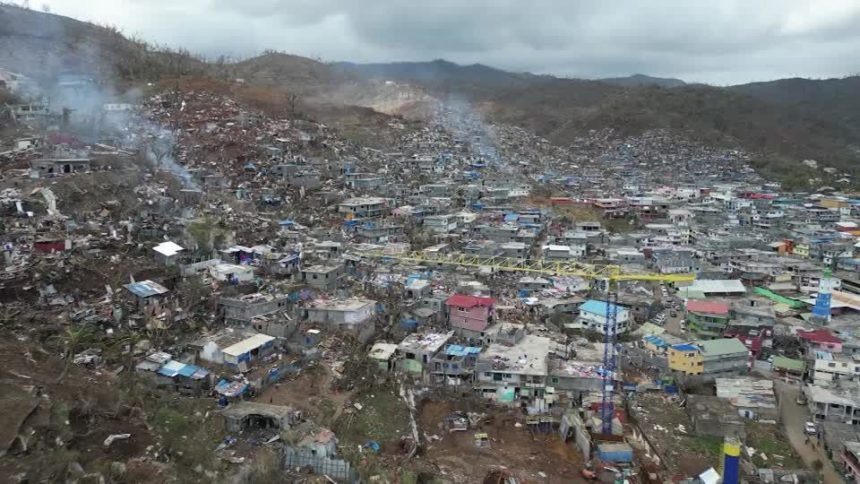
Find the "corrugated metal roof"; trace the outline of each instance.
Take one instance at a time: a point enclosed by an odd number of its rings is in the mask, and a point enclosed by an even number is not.
[[[177,361],[171,360],[165,364],[159,369],[157,373],[164,376],[172,378],[178,375],[187,365]]]
[[[703,340],[695,343],[702,348],[703,352],[706,356],[715,356],[722,355],[745,352],[749,352],[740,340],[733,338],[721,338],[723,339]]]
[[[802,360],[798,360],[785,357],[781,356],[775,356],[772,363],[773,368],[777,368],[795,371],[803,371],[805,368],[805,364]]]
[[[152,248],[157,252],[166,256],[172,256],[185,249],[177,244],[171,241],[166,241]]]
[[[248,338],[224,349],[222,353],[236,357],[249,352],[252,350],[260,347],[275,340],[275,338],[271,336],[263,334],[256,334]]]
[[[720,302],[703,300],[689,300],[686,306],[687,310],[692,312],[719,315],[727,315],[729,312],[729,308],[728,304]]]
[[[147,280],[146,281],[136,282],[126,285],[124,287],[137,296],[145,298],[166,293],[168,289],[153,281]]]
[[[711,293],[745,293],[746,289],[743,285],[740,280],[706,280],[696,280],[689,288],[690,291],[694,291],[701,292],[706,294]]]

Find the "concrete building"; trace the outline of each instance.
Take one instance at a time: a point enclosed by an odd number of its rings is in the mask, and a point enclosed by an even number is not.
[[[454,215],[447,214],[443,215],[433,215],[424,217],[423,222],[425,228],[434,233],[443,234],[452,232],[456,230],[458,226],[458,218]]]
[[[185,250],[184,248],[175,243],[170,241],[166,241],[159,244],[152,248],[157,253],[156,257],[166,266],[170,267],[176,265],[181,252]]]
[[[387,211],[387,204],[385,199],[376,197],[365,197],[363,198],[352,198],[344,201],[338,204],[338,212],[344,214],[348,218],[369,218],[383,216]]]
[[[729,305],[720,301],[699,300],[689,299],[686,305],[687,321],[689,329],[701,338],[718,338],[727,327],[730,319],[729,310]]]
[[[860,386],[853,382],[844,382],[840,385],[829,388],[813,385],[804,386],[804,393],[807,398],[809,407],[815,421],[820,422],[827,421],[855,425],[860,425]]]
[[[86,172],[91,170],[91,160],[88,158],[44,158],[31,161],[31,169],[41,175],[66,174]]]
[[[604,334],[606,329],[607,319],[608,303],[596,300],[588,300],[579,307],[580,313],[578,319],[584,329],[598,332]],[[626,332],[631,328],[632,320],[630,313],[626,308],[616,305],[612,305],[610,309],[616,313],[616,323],[615,334],[621,334]]]
[[[301,281],[306,284],[316,289],[325,291],[335,289],[344,275],[344,267],[341,265],[315,265],[301,270]]]
[[[352,334],[360,341],[365,342],[373,335],[375,329],[373,318],[377,301],[358,298],[352,298],[343,300],[319,300],[315,301],[305,308],[305,314],[308,321]]]
[[[845,471],[846,477],[849,481],[856,484],[860,483],[860,442],[854,441],[849,442],[845,442],[843,450],[838,459],[843,466]]]
[[[450,326],[460,335],[467,338],[479,338],[483,337],[486,329],[493,323],[495,299],[488,297],[478,297],[459,294],[455,294],[448,298],[445,303],[448,311]]]
[[[826,387],[837,384],[842,380],[853,380],[860,376],[860,357],[856,356],[849,356],[841,354],[818,350],[813,353],[815,358],[812,364],[812,376],[814,384],[819,386]]]
[[[717,376],[745,373],[749,367],[749,351],[739,340],[732,338],[723,338],[725,339],[702,340],[692,343],[672,345],[668,350],[669,367],[671,371],[687,375]]]
[[[445,333],[437,333],[433,332],[425,333],[414,333],[407,336],[401,343],[397,345],[396,364],[396,369],[416,374],[421,374],[430,367],[430,363],[438,353],[448,342],[454,335],[453,331]]]
[[[545,400],[545,392],[547,384],[549,354],[552,342],[549,338],[532,335],[526,335],[513,345],[501,344],[490,344],[480,355],[475,368],[476,376],[475,391],[484,397],[502,403],[515,405],[524,402],[531,406],[544,407],[550,403]]]
[[[262,333],[282,338],[289,336],[289,330],[292,326],[286,316],[277,317],[279,312],[286,314],[289,304],[289,297],[284,294],[268,294],[254,293],[237,297],[221,297],[218,302],[219,311],[223,314],[225,322],[229,325],[238,325],[246,327],[251,327]]]

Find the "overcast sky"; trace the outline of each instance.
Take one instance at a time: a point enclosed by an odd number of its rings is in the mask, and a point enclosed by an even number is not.
[[[728,84],[787,77],[837,77],[860,73],[860,0],[348,0],[29,0],[33,9],[46,5],[55,13],[116,26],[126,33],[157,43],[184,48],[209,56],[249,57],[269,48],[328,61],[383,62],[404,60],[423,61],[441,58],[464,64],[481,63],[510,70],[588,78],[621,76],[638,73],[718,84]]]

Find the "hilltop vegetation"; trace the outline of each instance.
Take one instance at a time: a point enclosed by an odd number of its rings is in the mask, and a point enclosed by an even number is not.
[[[160,48],[123,36],[119,31],[55,15],[0,5],[0,65],[39,79],[48,79],[63,71],[89,72],[102,79],[128,83],[194,76],[232,82],[240,78],[254,98],[268,105],[281,103],[305,115],[318,116],[328,123],[337,123],[344,117],[353,128],[366,119],[377,125],[379,113],[425,119],[438,103],[453,96],[471,103],[493,121],[520,126],[563,146],[594,129],[611,128],[621,136],[667,127],[703,142],[741,147],[759,155],[755,165],[765,174],[796,185],[809,177],[799,175],[802,159],[813,159],[856,177],[860,162],[860,77],[823,80],[791,79],[721,88],[686,84],[679,80],[642,76],[597,80],[568,79],[522,73],[513,73],[478,64],[463,66],[445,61],[374,64],[328,63],[273,51],[241,62],[207,62],[184,51]]]

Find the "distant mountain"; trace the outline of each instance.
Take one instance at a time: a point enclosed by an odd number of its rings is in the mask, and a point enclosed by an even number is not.
[[[270,107],[291,102],[292,94],[297,94],[328,122],[349,119],[352,127],[384,125],[384,118],[369,115],[372,111],[421,119],[435,112],[433,108],[452,95],[470,102],[492,121],[518,125],[563,146],[594,129],[611,128],[620,136],[657,128],[670,128],[702,142],[739,146],[759,154],[755,165],[764,173],[784,181],[802,179],[800,160],[810,158],[860,176],[860,77],[824,80],[788,79],[720,88],[640,75],[602,80],[570,79],[524,73],[514,73],[479,64],[461,65],[443,60],[378,64],[324,63],[294,55],[271,52],[236,63],[209,63],[181,51],[162,50],[127,38],[117,31],[64,17],[15,7],[0,6],[0,67],[50,81],[60,72],[86,72],[94,77],[129,83],[185,77],[217,78],[227,83],[225,89],[232,89],[231,80],[241,78],[257,102]]]
[[[860,77],[824,81],[793,79],[723,88],[641,75],[620,78],[593,80],[571,79],[512,73],[480,65],[462,66],[446,61],[436,61],[429,63],[402,63],[366,65],[340,64],[343,68],[373,78],[381,78],[417,84],[437,95],[456,93],[470,100],[486,115],[498,122],[516,124],[562,145],[592,129],[611,128],[620,135],[633,134],[654,128],[670,128],[704,142],[739,146],[757,153],[756,166],[770,176],[795,183],[800,181],[799,162],[807,158],[826,160],[827,165],[860,175],[860,95]]]
[[[860,129],[860,76],[849,76],[851,77],[817,80],[795,78],[733,86],[728,89],[772,103],[790,107],[812,115],[816,115]]]
[[[674,78],[666,78],[654,77],[642,74],[635,74],[630,76],[624,77],[609,78],[597,79],[600,82],[626,87],[635,87],[654,86],[668,88],[680,87],[686,85],[685,81]]]
[[[528,73],[514,73],[479,64],[461,65],[443,60],[436,60],[429,62],[402,62],[367,64],[357,64],[345,62],[332,64],[337,69],[380,81],[393,81],[419,85],[437,95],[459,94],[469,97],[485,97],[500,89],[509,89],[529,86],[552,81],[554,78],[547,76],[540,76]]]

